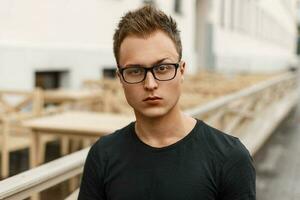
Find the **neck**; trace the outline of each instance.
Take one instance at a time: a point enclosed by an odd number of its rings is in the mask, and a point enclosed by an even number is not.
[[[136,113],[136,121],[135,130],[138,137],[145,143],[151,146],[156,147],[162,147],[170,145],[176,142],[184,137],[192,130],[195,125],[196,121],[192,118],[187,116],[180,111],[179,107],[175,107],[175,108],[171,110],[168,114],[162,116],[150,118],[149,117],[141,116]]]

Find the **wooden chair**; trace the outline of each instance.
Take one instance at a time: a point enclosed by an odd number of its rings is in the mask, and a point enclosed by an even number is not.
[[[22,127],[20,122],[23,120],[32,118],[40,116],[44,114],[44,107],[43,94],[42,90],[37,88],[33,91],[0,91],[0,136],[1,168],[1,177],[5,178],[9,176],[9,153],[15,151],[30,148],[30,135],[28,131]],[[45,153],[46,143],[55,139],[52,135],[52,137],[43,137],[40,146],[41,151]],[[13,101],[15,103],[10,103]]]

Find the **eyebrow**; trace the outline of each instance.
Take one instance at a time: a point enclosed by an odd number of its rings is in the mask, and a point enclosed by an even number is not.
[[[163,63],[166,59],[167,59],[169,58],[164,58],[162,59],[161,59],[157,61],[156,61],[152,64],[151,65],[151,66]],[[129,64],[123,67],[141,67],[146,65],[136,64]]]

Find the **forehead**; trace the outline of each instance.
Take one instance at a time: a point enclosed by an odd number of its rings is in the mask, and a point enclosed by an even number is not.
[[[119,61],[120,65],[124,66],[130,64],[153,64],[151,63],[164,58],[176,62],[178,59],[178,54],[174,43],[172,39],[168,35],[161,31],[155,31],[155,32],[146,37],[130,36],[126,37],[123,41],[120,47],[120,54]]]

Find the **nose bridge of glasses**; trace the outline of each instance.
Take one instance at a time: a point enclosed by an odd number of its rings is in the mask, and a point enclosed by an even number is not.
[[[150,71],[150,73],[153,77],[155,80],[155,76],[154,67],[150,67],[152,68],[144,68],[145,70],[144,74],[145,72],[145,77],[146,79],[149,73]]]
[[[145,69],[145,80],[144,80],[146,85],[148,85],[154,83],[156,84],[156,80],[157,81],[154,73],[153,68],[149,68]]]

